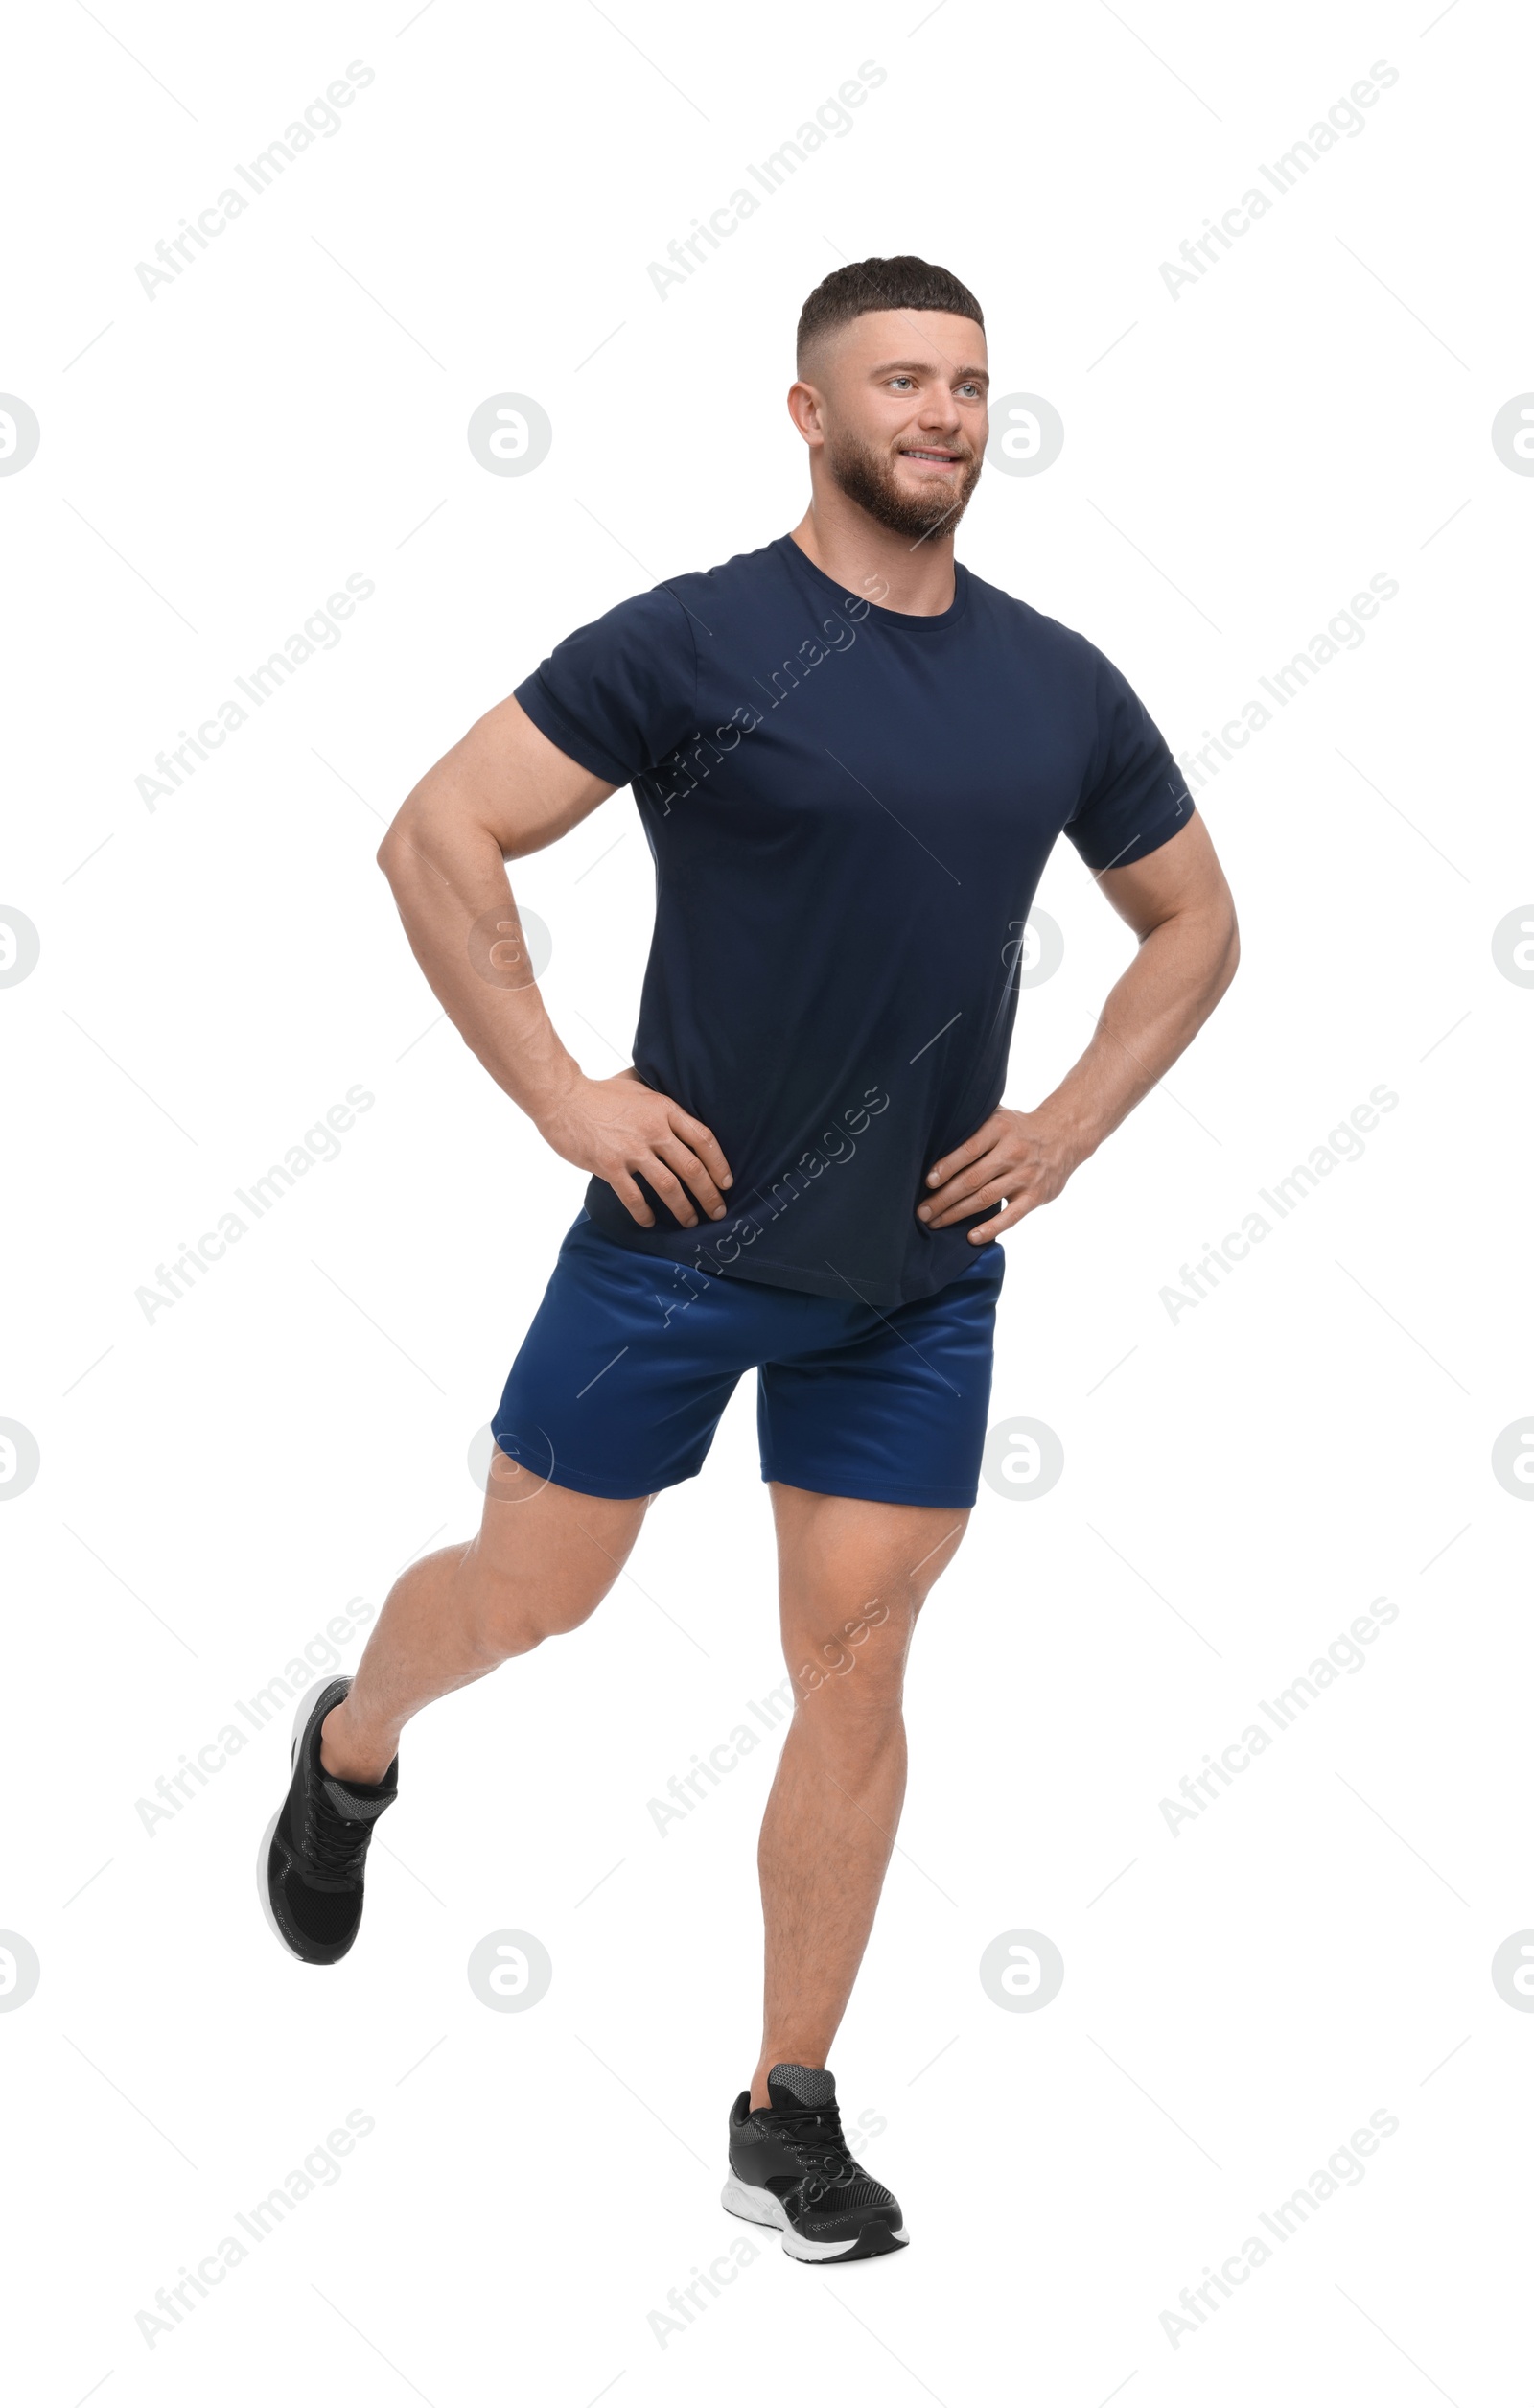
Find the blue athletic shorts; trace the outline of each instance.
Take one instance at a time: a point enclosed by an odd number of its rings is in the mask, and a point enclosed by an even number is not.
[[[599,1232],[583,1210],[565,1239],[551,1279],[509,1375],[492,1428],[500,1450],[544,1479],[579,1492],[620,1500],[653,1493],[699,1473],[725,1407],[744,1370],[757,1369],[761,1477],[817,1492],[897,1504],[961,1508],[974,1505],[987,1425],[995,1304],[1005,1273],[1004,1250],[995,1242],[976,1251],[973,1263],[935,1295],[882,1313],[849,1296],[846,1301],[692,1270],[630,1250]]]

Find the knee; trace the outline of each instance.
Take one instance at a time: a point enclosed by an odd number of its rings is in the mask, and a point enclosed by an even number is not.
[[[612,1582],[569,1583],[554,1590],[542,1583],[536,1586],[515,1578],[479,1576],[474,1580],[465,1617],[472,1645],[480,1661],[492,1666],[530,1651],[546,1640],[571,1632],[591,1618]]]
[[[898,1715],[902,1698],[905,1665],[917,1609],[915,1598],[886,1596],[852,1612],[819,1617],[804,1626],[788,1650],[789,1668],[800,1703],[814,1700],[821,1714],[832,1713],[849,1721],[880,1721]]]

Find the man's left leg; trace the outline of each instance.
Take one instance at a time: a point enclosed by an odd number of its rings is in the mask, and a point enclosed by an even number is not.
[[[778,1534],[782,1638],[797,1703],[762,1824],[758,1859],[766,1939],[763,2039],[749,2096],[752,2109],[768,2106],[767,2074],[777,2065],[824,2068],[868,1941],[901,1810],[907,1770],[901,1693],[907,1653],[920,1603],[961,1542],[966,1510],[881,1504],[825,1495],[774,1482],[771,1490]]]

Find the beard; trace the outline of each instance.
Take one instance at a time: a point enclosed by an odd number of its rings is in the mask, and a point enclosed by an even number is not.
[[[979,480],[983,460],[977,456],[963,465],[957,486],[937,483],[918,489],[900,486],[889,456],[845,433],[826,438],[825,460],[839,488],[881,525],[917,542],[943,526],[956,527]]]

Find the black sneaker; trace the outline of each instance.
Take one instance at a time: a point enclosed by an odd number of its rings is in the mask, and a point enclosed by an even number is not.
[[[780,2230],[784,2253],[803,2262],[845,2261],[885,2254],[908,2244],[901,2210],[892,2192],[866,2173],[851,2155],[842,2132],[833,2075],[823,2069],[779,2064],[768,2075],[769,2108],[750,2112],[748,2091],[741,2093],[731,2110],[729,2139],[730,2176],[721,2202],[733,2215]]]
[[[324,1771],[319,1757],[320,1730],[326,1717],[348,1694],[352,1680],[347,1676],[319,1684],[301,1701],[294,1728],[291,1780],[286,1799],[264,1837],[258,1870],[259,1891],[267,1921],[284,1947],[306,1963],[330,1966],[344,1956],[354,1942],[361,1921],[365,1859],[376,1818],[394,1801],[398,1787],[398,1758],[390,1765],[384,1783],[375,1786],[344,1781]]]

